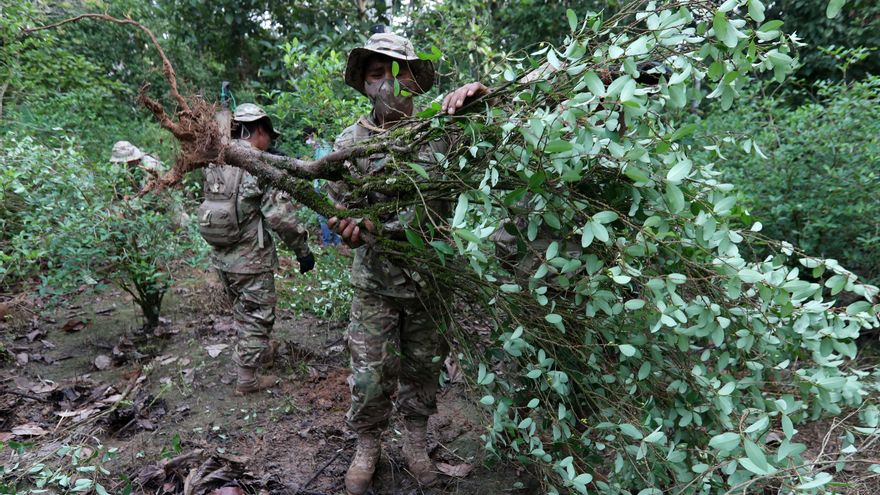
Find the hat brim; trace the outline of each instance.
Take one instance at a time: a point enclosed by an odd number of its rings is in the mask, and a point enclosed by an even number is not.
[[[245,118],[233,119],[233,122],[242,122],[246,123],[255,122],[265,119],[268,125],[271,137],[274,141],[282,135],[274,129],[271,118],[266,115],[265,116],[254,118]]]
[[[136,153],[134,153],[132,157],[124,158],[112,158],[111,156],[110,163],[126,163],[142,159],[146,154],[137,148]]]
[[[400,53],[392,51],[377,49],[371,49],[359,47],[352,50],[349,54],[345,74],[345,83],[359,92],[366,96],[364,85],[364,63],[370,56],[377,54],[386,56],[401,63],[406,63],[413,75],[415,82],[418,87],[416,94],[422,94],[428,92],[433,87],[435,76],[434,67],[432,61],[416,58],[401,57]]]

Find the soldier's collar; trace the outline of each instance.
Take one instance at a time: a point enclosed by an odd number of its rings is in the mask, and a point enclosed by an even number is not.
[[[245,147],[256,149],[256,147],[249,141],[244,139],[234,138],[233,141]]]

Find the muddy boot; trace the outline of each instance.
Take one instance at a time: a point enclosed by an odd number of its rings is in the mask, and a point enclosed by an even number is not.
[[[260,357],[260,364],[263,369],[270,369],[274,367],[276,357],[281,344],[278,340],[269,340],[267,348],[263,352]]]
[[[356,452],[349,468],[345,476],[345,486],[348,495],[362,495],[366,493],[369,488],[380,457],[380,436],[378,432],[373,433],[363,433],[358,435],[357,448]]]
[[[255,368],[239,366],[237,382],[235,390],[236,395],[243,395],[267,389],[273,386],[278,382],[278,377],[271,375],[261,375],[257,373]]]
[[[434,464],[428,455],[427,448],[427,418],[407,418],[405,421],[406,430],[402,452],[407,465],[410,472],[422,486],[429,486],[437,481],[437,473]]]

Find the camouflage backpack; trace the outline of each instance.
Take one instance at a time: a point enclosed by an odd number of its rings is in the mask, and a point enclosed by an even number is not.
[[[211,246],[221,248],[233,245],[240,241],[243,234],[251,225],[242,225],[238,205],[239,188],[244,174],[243,170],[235,167],[213,165],[205,169],[204,194],[204,200],[198,209],[199,226],[201,235]],[[252,220],[260,221],[259,215]]]

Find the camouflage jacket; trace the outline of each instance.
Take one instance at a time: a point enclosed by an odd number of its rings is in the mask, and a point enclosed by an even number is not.
[[[355,254],[351,274],[351,282],[354,287],[390,297],[411,298],[417,297],[417,276],[396,265],[371,246],[363,246],[354,250]],[[337,138],[334,144],[334,151],[352,146],[359,142],[377,136],[376,125],[370,116],[365,116],[353,125],[345,129]],[[338,182],[328,184],[329,194],[332,200],[349,208],[363,207],[391,199],[381,193],[371,193],[364,197],[353,197],[345,183]],[[354,175],[366,176],[382,173],[388,157],[384,154],[378,153],[365,158],[359,158],[345,164]],[[403,237],[404,228],[412,221],[415,214],[415,208],[409,208],[380,219],[382,223],[382,234],[393,237]],[[445,153],[447,147],[445,143],[436,141],[424,146],[419,153],[420,161],[429,163],[436,162],[435,153]],[[448,210],[448,205],[432,205],[432,209],[443,211]]]
[[[271,232],[273,232],[299,257],[307,255],[310,251],[308,245],[308,232],[295,218],[296,208],[289,195],[266,184],[245,171],[238,192],[238,208],[241,226],[251,223],[257,215],[262,217],[261,222],[254,222],[257,227],[243,232],[240,242],[228,247],[213,249],[212,261],[215,267],[226,272],[244,274],[252,274],[273,271],[278,265],[278,259]],[[252,146],[246,140],[237,142]]]

